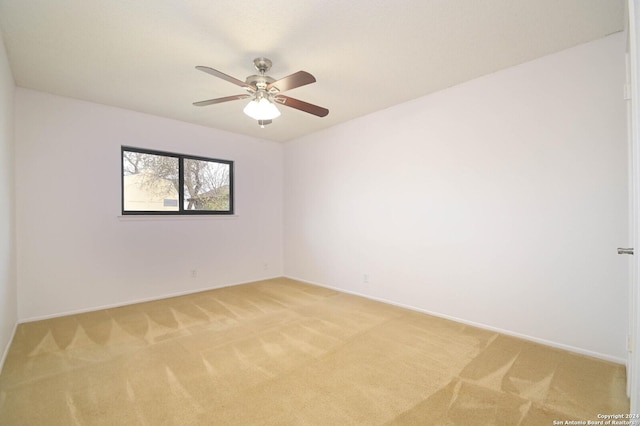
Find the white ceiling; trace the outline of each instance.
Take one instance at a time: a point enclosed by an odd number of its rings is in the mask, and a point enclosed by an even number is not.
[[[624,0],[215,0],[0,0],[0,24],[17,86],[24,87],[278,141],[286,141],[514,65],[621,31],[624,26]],[[242,113],[246,99],[204,107],[191,106],[194,101],[245,93],[240,87],[194,69],[196,65],[209,66],[241,80],[256,73],[251,60],[261,55],[274,61],[269,75],[277,79],[304,69],[315,76],[318,82],[284,93],[295,98],[329,108],[329,116],[321,118],[282,106],[282,116],[263,129]]]

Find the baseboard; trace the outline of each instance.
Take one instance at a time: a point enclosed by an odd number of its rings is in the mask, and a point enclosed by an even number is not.
[[[305,283],[322,287],[384,303],[445,319],[486,330],[495,332],[514,337],[537,343],[547,346],[591,357],[623,365],[626,365],[627,360],[609,355],[539,338],[500,328],[455,317],[441,313],[431,311],[414,306],[401,303],[395,301],[377,297],[324,284],[298,278],[291,276],[284,276],[287,278]]]
[[[0,359],[0,375],[2,372],[3,367],[10,348],[15,337],[15,336],[17,329],[19,323],[17,321],[14,325],[10,338],[5,347],[3,351],[2,356]]]
[[[75,315],[80,314],[98,311],[106,309],[112,309],[120,307],[127,306],[139,303],[143,303],[166,299],[174,297],[178,297],[218,289],[257,282],[282,277],[279,275],[277,276],[267,277],[254,280],[227,284],[190,290],[145,298],[138,299],[117,303],[88,308],[73,310],[39,316],[18,319],[18,324],[50,319],[71,315]]]

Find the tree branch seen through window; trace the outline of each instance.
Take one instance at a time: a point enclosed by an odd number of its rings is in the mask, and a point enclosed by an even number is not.
[[[233,162],[229,161],[127,147],[122,147],[122,214],[233,214]]]

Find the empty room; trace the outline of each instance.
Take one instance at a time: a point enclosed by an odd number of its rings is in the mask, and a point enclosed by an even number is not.
[[[637,211],[640,197],[638,53],[640,5],[638,0],[256,1],[0,0],[0,425],[493,425],[640,424],[639,262],[633,252],[640,230]]]

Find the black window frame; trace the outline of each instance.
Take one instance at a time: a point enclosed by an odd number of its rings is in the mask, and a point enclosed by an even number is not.
[[[226,160],[199,156],[162,151],[122,145],[120,158],[121,170],[121,211],[122,215],[151,215],[174,216],[201,215],[234,215],[234,194],[235,190],[234,185],[234,162],[230,160]],[[178,211],[139,210],[125,210],[124,197],[124,151],[146,154],[177,158],[178,160]],[[225,164],[229,166],[229,210],[184,210],[184,160],[198,160]]]

